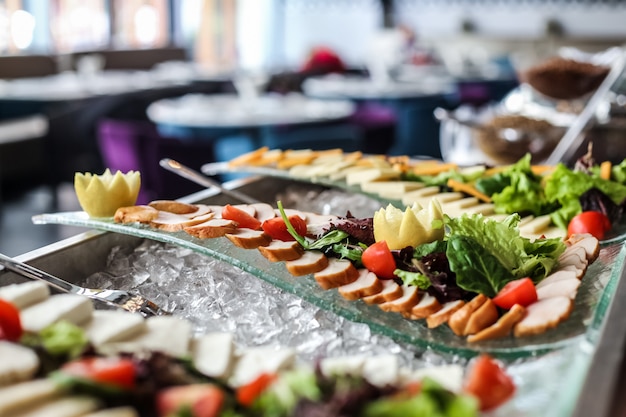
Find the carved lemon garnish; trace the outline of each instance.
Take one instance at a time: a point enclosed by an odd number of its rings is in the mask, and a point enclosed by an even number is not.
[[[422,208],[419,204],[415,203],[411,207],[407,207],[404,212],[390,204],[385,208],[381,208],[375,213],[373,219],[374,235],[376,242],[385,240],[391,250],[401,249],[407,246],[411,246],[415,247],[421,244],[435,241],[443,238],[444,231],[442,226],[443,214],[440,204],[437,199],[432,199],[429,204],[429,208]]]
[[[89,173],[75,173],[74,186],[80,204],[84,211],[91,217],[112,217],[119,207],[131,206],[135,204],[137,199],[141,184],[140,173],[137,171],[130,171],[125,174],[119,171],[114,174],[107,168],[102,175],[97,175]]]

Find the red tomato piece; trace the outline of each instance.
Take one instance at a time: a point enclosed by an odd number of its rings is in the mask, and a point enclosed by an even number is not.
[[[0,299],[0,340],[18,341],[21,337],[23,333],[19,311],[15,305],[7,301]]]
[[[116,386],[117,387],[131,389],[135,386],[136,370],[136,366],[132,360],[126,358],[116,357],[88,357],[75,360],[67,363],[60,368],[62,372],[76,377],[86,379],[98,383]]]
[[[247,407],[251,406],[259,395],[276,379],[276,375],[269,373],[262,373],[255,379],[249,383],[238,388],[236,394],[237,401],[241,404]]]
[[[244,211],[238,208],[231,205],[226,205],[222,210],[222,218],[233,221],[237,222],[239,227],[252,229],[256,230],[261,227],[261,222],[257,219]]]
[[[263,222],[262,227],[263,231],[274,239],[284,241],[294,241],[295,239],[289,232],[285,223],[282,217],[274,217],[276,218],[269,219]],[[305,220],[296,215],[292,215],[287,218],[291,224],[300,236],[305,236],[307,232],[307,226]]]
[[[375,274],[382,279],[390,279],[394,277],[393,271],[394,272],[396,268],[395,260],[386,242],[384,241],[379,241],[366,248],[362,254],[361,260],[363,264],[367,269]]]
[[[208,384],[196,384],[170,387],[162,390],[157,393],[156,402],[157,412],[159,417],[167,417],[177,415],[181,415],[184,410],[191,410],[191,414],[195,417],[215,417],[219,416],[224,402],[224,393],[217,385]]]
[[[589,233],[599,240],[602,240],[607,232],[611,229],[611,222],[605,214],[597,211],[586,211],[577,215],[571,219],[568,225],[568,235]]]
[[[508,283],[504,286],[492,300],[497,306],[503,309],[510,310],[516,303],[524,307],[525,307],[531,304],[537,300],[537,294],[535,286],[533,282],[530,278],[526,277],[521,279],[515,280]]]
[[[464,384],[464,391],[475,396],[479,401],[481,410],[485,411],[493,409],[503,404],[512,397],[516,389],[513,380],[497,362],[488,355],[483,354],[476,358],[470,366],[468,375],[466,376]]]

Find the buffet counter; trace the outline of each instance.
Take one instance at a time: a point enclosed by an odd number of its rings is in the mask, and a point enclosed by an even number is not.
[[[617,391],[621,386],[621,370],[626,324],[622,319],[623,304],[610,302],[626,296],[626,289],[622,283],[624,251],[620,243],[603,249],[600,255],[614,260],[603,294],[584,334],[572,337],[570,341],[544,350],[539,346],[518,356],[514,351],[497,354],[508,366],[517,386],[515,398],[489,415],[496,416],[582,416],[593,415],[599,417],[612,415]],[[342,353],[357,355],[366,352],[397,353],[408,365],[427,366],[446,364],[467,365],[468,355],[453,350],[445,351],[395,340],[368,327],[357,319],[350,320],[334,313],[332,305],[326,309],[316,306],[309,321],[322,329],[331,323],[339,338],[321,341],[310,335],[300,333],[302,328],[287,329],[298,337],[285,338],[278,335],[266,335],[265,342],[270,344],[287,343],[299,353],[300,360],[310,360],[321,354],[334,354],[331,345],[340,346]],[[154,244],[140,237],[103,231],[89,230],[76,236],[16,257],[19,260],[78,284],[85,285],[86,281],[110,267],[109,262],[123,254],[154,248]],[[366,210],[366,203],[342,195],[319,184],[307,184],[284,178],[250,177],[228,182],[227,188],[234,188],[273,205],[279,197],[286,201],[290,192],[305,192],[309,195],[327,199],[326,204],[350,203]],[[223,317],[220,312],[208,312],[224,328],[236,329],[240,326],[256,326],[256,319],[259,323],[273,321],[270,311],[267,317],[259,315],[244,318],[254,320],[241,325],[242,317]],[[212,190],[205,190],[180,199],[187,202],[223,205],[233,202],[231,198]],[[308,304],[300,297],[263,283],[258,290],[267,297],[284,296],[292,310],[295,305]],[[0,275],[2,285],[23,282],[17,275],[3,271]],[[243,282],[257,279],[233,267],[232,275]],[[246,332],[240,333],[238,343],[245,345],[259,342],[245,339]],[[207,268],[213,268],[212,260],[207,256]],[[294,321],[293,326],[302,326],[302,322]],[[317,337],[323,333],[311,333]]]

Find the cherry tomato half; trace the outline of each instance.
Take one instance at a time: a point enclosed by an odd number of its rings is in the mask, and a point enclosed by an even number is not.
[[[61,367],[61,372],[80,378],[86,379],[95,382],[125,388],[131,388],[135,387],[136,368],[134,363],[130,359],[118,357],[88,357],[75,360],[67,363]]]
[[[253,216],[242,210],[238,208],[231,205],[226,205],[222,210],[221,214],[223,219],[231,220],[237,222],[239,227],[252,229],[256,230],[261,227],[261,222]]]
[[[516,303],[524,307],[525,307],[531,304],[537,300],[537,294],[535,286],[533,282],[530,278],[526,277],[521,279],[515,280],[508,283],[504,286],[492,300],[497,306],[503,309],[510,310]]]
[[[366,248],[362,254],[361,260],[364,266],[370,271],[376,274],[380,279],[390,279],[394,277],[393,273],[396,268],[395,260],[386,242],[387,241],[379,241]]]
[[[0,299],[0,340],[18,341],[21,337],[23,333],[19,311],[15,305],[7,301]]]
[[[476,358],[470,366],[468,374],[464,382],[464,391],[475,396],[479,401],[481,410],[484,411],[493,409],[501,405],[511,398],[515,391],[515,386],[512,379],[496,361],[487,355],[483,354]]]
[[[282,217],[274,217],[276,218],[269,219],[263,222],[262,227],[263,231],[274,239],[284,241],[294,241],[295,239],[288,231],[285,223]],[[301,236],[305,236],[307,232],[307,226],[305,220],[296,215],[292,215],[287,218],[296,231]]]
[[[269,385],[276,379],[276,375],[272,373],[261,373],[260,375],[249,383],[239,387],[236,391],[236,398],[239,403],[245,406],[251,406],[258,396],[266,390]]]
[[[575,234],[580,234],[589,233],[601,241],[604,237],[606,232],[611,229],[611,222],[605,214],[597,211],[586,211],[577,215],[570,220],[568,227],[568,236]]]

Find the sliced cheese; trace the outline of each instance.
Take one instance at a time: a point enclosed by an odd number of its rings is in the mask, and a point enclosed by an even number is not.
[[[44,282],[38,281],[33,281],[20,284],[14,284],[0,288],[0,299],[10,302],[15,305],[18,309],[22,310],[37,303],[44,301],[50,296],[50,286]]]
[[[101,405],[98,399],[84,396],[63,398],[42,404],[38,404],[21,413],[12,415],[12,417],[80,417],[87,413],[97,410]]]
[[[57,383],[50,379],[40,379],[16,384],[0,389],[0,416],[12,416],[31,405],[45,402],[62,395],[62,387]]]
[[[91,320],[85,327],[86,334],[92,344],[97,347],[107,343],[125,341],[145,332],[147,328],[144,319],[141,315],[123,311],[113,310],[95,310]]]
[[[61,320],[65,320],[77,325],[85,324],[92,316],[94,310],[92,301],[88,298],[83,296],[72,294],[59,294],[50,297],[44,301],[27,308],[21,312],[22,325],[25,330],[31,332],[38,332],[42,330],[46,327]]]
[[[399,178],[400,174],[399,172],[391,168],[372,168],[361,171],[354,172],[347,174],[346,179],[346,184],[351,185],[363,184],[365,183],[374,181],[390,179],[395,178]]]
[[[288,348],[275,348],[264,346],[266,347],[257,347],[246,349],[237,361],[234,368],[231,376],[229,382],[233,387],[237,387],[252,381],[262,373],[274,373],[289,368],[293,365],[295,358],[295,350]]]
[[[32,378],[39,369],[39,359],[32,349],[18,344],[0,340],[0,386],[21,382]]]
[[[216,332],[204,335],[192,341],[191,351],[195,367],[202,373],[207,376],[217,378],[225,378],[232,368],[234,361],[234,353],[235,347],[233,334]]]

